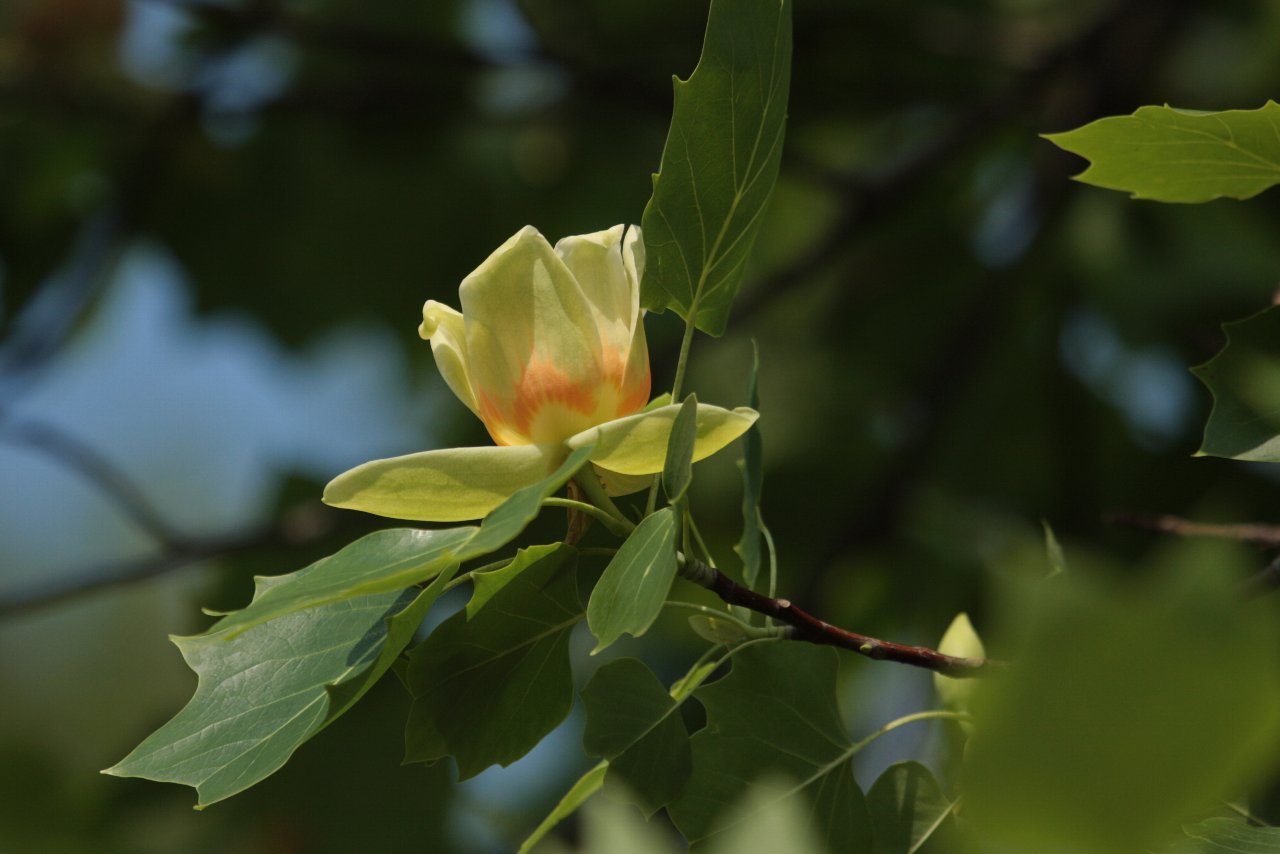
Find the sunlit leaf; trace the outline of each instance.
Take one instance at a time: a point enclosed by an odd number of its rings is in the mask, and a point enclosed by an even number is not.
[[[799,799],[802,811],[810,816],[818,834],[834,852],[870,850],[871,841],[866,802],[853,777],[850,765],[851,745],[838,710],[835,693],[837,657],[833,650],[792,643],[769,643],[745,649],[734,658],[730,675],[694,692],[707,711],[707,726],[693,736],[693,772],[682,794],[669,808],[673,821],[691,843],[701,844],[730,829],[740,818],[728,812],[745,795],[751,782],[764,777],[785,777],[796,782],[778,794],[781,799]]]
[[[586,611],[588,626],[598,640],[594,653],[605,649],[625,633],[638,637],[646,632],[661,611],[677,571],[676,545],[677,521],[674,511],[668,506],[647,517],[637,526],[610,561],[593,590]]]
[[[292,613],[249,629],[229,640],[224,632],[174,639],[188,664],[200,676],[196,692],[185,708],[105,773],[195,786],[202,807],[249,788],[281,767],[298,747],[352,705],[384,673],[406,645],[449,577],[443,574],[428,589],[373,594]]]
[[[1193,373],[1205,384],[1213,395],[1214,403],[1198,454],[1253,461],[1280,462],[1280,307],[1272,307],[1241,321],[1224,324],[1227,340],[1226,347],[1208,362],[1193,369]]]
[[[660,310],[668,305],[711,335],[722,334],[777,175],[785,132],[791,57],[791,0],[712,0],[700,62],[687,82],[676,79],[673,117],[653,191],[642,218],[648,259],[641,294],[646,307]]]
[[[937,648],[941,652],[948,655],[965,658],[984,658],[986,654],[984,646],[966,613],[961,612],[953,620],[944,634]],[[935,673],[933,677],[935,689],[946,708],[953,711],[968,712],[973,693],[978,686],[974,679],[958,679]]]
[[[1126,191],[1139,198],[1168,202],[1203,202],[1222,197],[1247,199],[1280,182],[1280,104],[1270,101],[1260,109],[1205,113],[1162,106],[1143,106],[1129,116],[1106,117],[1072,131],[1045,136],[1057,145],[1092,162],[1076,179],[1101,187]]]
[[[661,472],[665,464],[668,443],[675,419],[682,407],[678,405],[669,405],[657,409],[608,422],[571,437],[566,444],[575,449],[591,445],[597,446],[590,456],[594,463],[613,472],[629,475],[647,475]],[[759,418],[756,411],[742,407],[730,410],[707,404],[698,404],[697,409],[697,431],[692,460],[697,462],[715,453],[743,434]]]
[[[953,808],[952,802],[945,797],[933,775],[926,767],[915,762],[904,762],[889,766],[866,793],[866,800],[874,838],[873,854],[914,854],[931,851],[948,852],[954,849],[954,844],[942,845]]]
[[[567,715],[574,697],[568,650],[569,633],[582,616],[576,583],[576,551],[562,544],[526,548],[509,567],[477,576],[473,604],[439,625],[426,641],[412,650],[406,676],[413,700],[406,732],[406,761],[433,761],[450,754],[456,758],[461,779],[471,777],[493,764],[508,765],[528,752]]]
[[[808,812],[797,798],[786,796],[793,784],[782,777],[765,779],[752,785],[742,800],[732,808],[727,821],[728,828],[708,848],[711,854],[779,854],[783,852],[803,852],[807,854],[839,854],[839,850],[823,844]]]
[[[1249,783],[1271,757],[1280,722],[1280,641],[1266,603],[1242,601],[1232,579],[1220,577],[1222,566],[1208,566],[1204,575],[1164,574],[1136,591],[1096,590],[1074,574],[1043,590],[1026,648],[1019,651],[1010,670],[984,682],[976,700],[974,733],[967,754],[963,816],[979,833],[1014,851],[1142,852],[1177,833],[1178,826]]]
[[[636,659],[624,658],[606,665],[596,672],[581,693],[587,714],[583,745],[587,754],[609,760],[606,790],[633,801],[648,815],[670,802],[683,788],[691,767],[689,736],[678,710],[678,704],[648,667]]]

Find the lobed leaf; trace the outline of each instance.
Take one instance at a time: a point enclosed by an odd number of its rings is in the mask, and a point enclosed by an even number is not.
[[[700,846],[731,829],[741,818],[726,811],[744,795],[752,781],[766,777],[783,777],[798,781],[777,794],[775,801],[800,799],[801,810],[810,815],[820,836],[832,851],[867,851],[872,847],[867,806],[850,768],[851,746],[837,707],[835,692],[837,657],[833,650],[798,644],[770,643],[744,649],[735,658],[730,675],[693,693],[707,710],[707,725],[692,738],[693,772],[683,792],[669,809],[673,821],[690,842]]]
[[[623,799],[633,801],[648,816],[672,801],[684,786],[691,768],[689,736],[678,710],[680,703],[671,696],[648,667],[636,659],[625,658],[607,664],[595,673],[581,693],[587,714],[583,745],[588,755],[607,759],[606,789]]]
[[[1136,198],[1168,202],[1195,203],[1226,197],[1245,200],[1280,182],[1280,105],[1270,100],[1261,109],[1208,112],[1182,110],[1164,106],[1143,106],[1129,116],[1106,117],[1069,132],[1045,135],[1053,143],[1092,162],[1076,179],[1096,186],[1130,192]]]
[[[900,762],[886,769],[867,792],[866,799],[874,840],[873,854],[916,854],[923,851],[949,852],[955,849],[950,820],[955,804],[944,796],[938,783],[928,768],[916,762]]]
[[[647,258],[641,296],[645,307],[660,311],[669,305],[688,322],[713,335],[722,335],[778,173],[785,130],[791,59],[791,0],[712,0],[700,61],[688,81],[674,80],[674,114],[652,193],[642,218]]]
[[[391,665],[409,640],[450,576],[447,572],[426,589],[376,593],[296,612],[250,628],[231,639],[223,632],[173,639],[199,679],[195,694],[183,709],[105,773],[194,786],[201,807],[220,801],[254,785],[281,767],[300,745],[353,705]]]
[[[455,757],[463,780],[496,763],[506,766],[526,753],[567,716],[574,698],[568,650],[569,633],[582,616],[576,578],[576,551],[562,543],[525,549],[503,570],[476,575],[474,596],[467,608],[447,620],[411,653],[405,679],[413,699],[406,732],[406,762],[431,762],[450,754]]]
[[[1192,370],[1211,392],[1214,402],[1198,454],[1250,461],[1280,462],[1280,306],[1273,306],[1241,321],[1224,324],[1227,340],[1225,348],[1208,362]]]

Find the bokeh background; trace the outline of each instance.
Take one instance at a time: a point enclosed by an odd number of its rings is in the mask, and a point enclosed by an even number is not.
[[[236,607],[249,598],[252,574],[292,571],[385,522],[321,507],[317,496],[327,478],[367,458],[486,440],[478,423],[446,392],[415,329],[424,299],[456,303],[456,283],[509,235],[529,222],[552,238],[640,220],[670,118],[670,74],[688,75],[697,59],[707,3],[687,0],[435,0],[419,3],[137,0],[8,0],[0,11],[0,849],[47,852],[316,852],[395,849],[474,852],[511,850],[582,769],[580,710],[527,759],[457,786],[452,767],[399,767],[406,696],[391,677],[265,784],[198,814],[188,789],[97,775],[184,703],[195,682],[166,636],[203,629],[199,606]],[[1208,521],[1276,521],[1277,480],[1269,467],[1192,457],[1211,399],[1187,371],[1222,346],[1219,324],[1269,305],[1280,280],[1280,195],[1186,208],[1143,203],[1068,181],[1083,165],[1037,137],[1154,102],[1201,109],[1254,108],[1280,93],[1280,5],[1264,1],[798,0],[790,129],[777,191],[728,335],[696,340],[690,381],[703,401],[742,404],[753,338],[759,343],[766,468],[764,511],[778,541],[784,594],[837,624],[896,640],[934,644],[956,612],[967,609],[983,632],[1007,587],[1046,571],[1041,520],[1057,531],[1072,565],[1125,576],[1180,560],[1208,561],[1244,575],[1266,559],[1242,544],[1181,542],[1103,522],[1107,512],[1173,513]],[[853,732],[933,704],[928,673],[848,659],[841,693]],[[720,458],[701,465],[693,502],[726,566],[739,531],[737,469]],[[698,653],[698,641],[674,613],[651,636],[616,647],[675,677]],[[895,732],[858,757],[863,783],[896,758],[942,761],[936,732]],[[656,387],[669,384],[681,328],[674,316],[648,318]],[[584,636],[574,651],[579,681],[598,665]]]

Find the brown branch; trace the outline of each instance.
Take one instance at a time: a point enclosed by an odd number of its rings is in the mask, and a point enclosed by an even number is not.
[[[1109,524],[1183,537],[1201,537],[1227,539],[1271,547],[1280,546],[1280,526],[1258,523],[1234,523],[1226,524],[1204,523],[1172,515],[1152,515],[1126,511],[1116,511],[1105,515],[1104,520]]]
[[[728,604],[741,606],[779,621],[791,628],[786,637],[819,645],[828,645],[852,651],[872,659],[892,661],[922,668],[955,678],[969,678],[984,675],[1002,666],[1000,662],[987,659],[950,656],[931,648],[886,641],[847,630],[830,624],[795,606],[790,600],[766,596],[741,585],[720,571],[687,556],[680,568],[680,576],[713,592]]]

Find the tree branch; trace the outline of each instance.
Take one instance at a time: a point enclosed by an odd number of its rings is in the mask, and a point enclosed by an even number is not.
[[[797,607],[787,599],[766,596],[741,585],[720,571],[692,558],[685,557],[679,569],[682,577],[713,592],[728,604],[738,605],[786,624],[790,630],[786,637],[819,645],[828,645],[852,651],[874,660],[887,660],[922,668],[955,678],[971,678],[986,674],[1004,665],[988,659],[950,656],[928,647],[908,645],[882,640],[834,626]]]
[[[1257,523],[1236,523],[1226,524],[1202,523],[1174,515],[1162,514],[1153,515],[1126,511],[1114,511],[1103,517],[1106,522],[1113,525],[1185,537],[1204,537],[1235,540],[1270,547],[1280,546],[1280,526]]]

